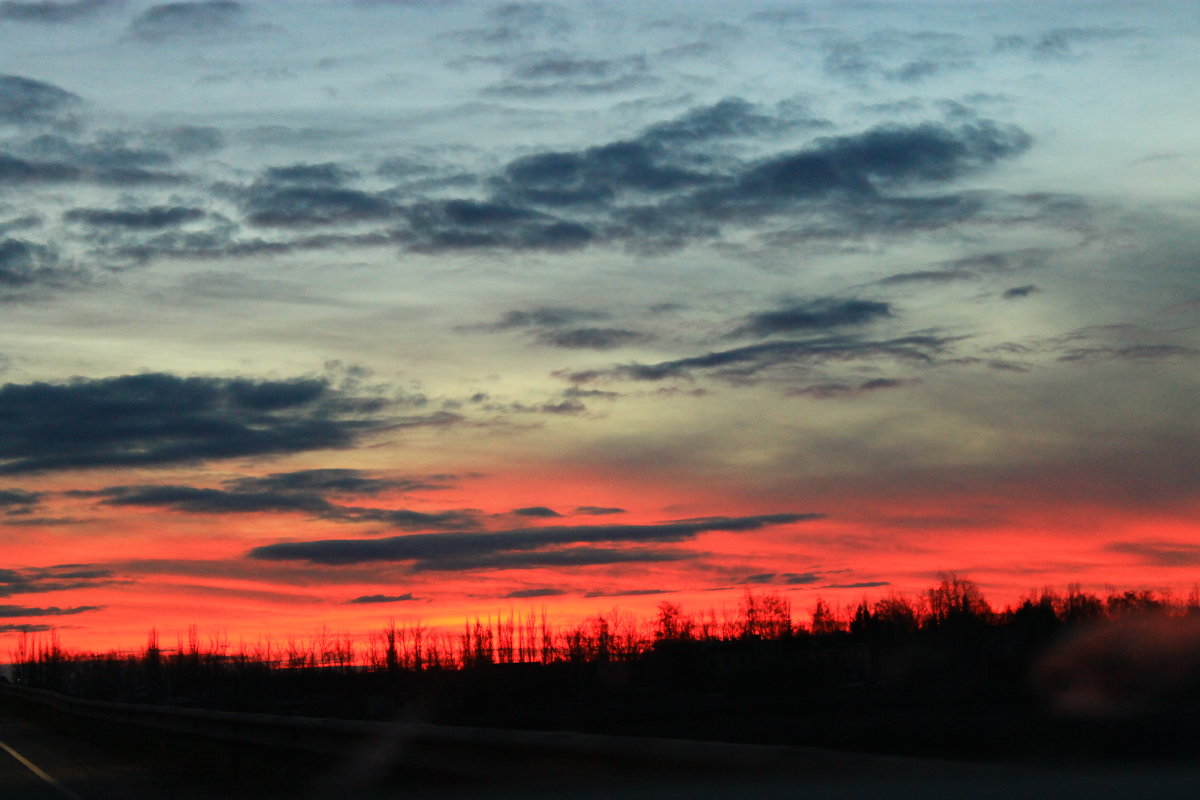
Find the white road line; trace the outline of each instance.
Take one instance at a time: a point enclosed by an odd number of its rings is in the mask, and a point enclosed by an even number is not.
[[[46,782],[70,800],[86,800],[82,796],[64,786],[54,778],[27,759],[6,743],[0,740],[0,748],[6,752],[40,778]]]

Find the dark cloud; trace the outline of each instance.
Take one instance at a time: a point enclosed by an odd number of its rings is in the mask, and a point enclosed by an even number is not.
[[[203,209],[179,206],[154,206],[149,208],[118,210],[87,208],[76,208],[63,213],[63,219],[70,222],[77,222],[96,227],[112,227],[139,230],[152,230],[173,227],[202,219],[207,215]]]
[[[584,598],[615,597],[642,596],[671,593],[671,590],[655,589],[634,589],[636,590],[613,591],[603,591],[597,590],[589,591],[584,594]]]
[[[1041,249],[1029,248],[1020,250],[980,254],[940,263],[941,269],[921,270],[895,274],[877,281],[878,285],[929,284],[979,280],[981,274],[990,273],[1000,274],[1043,267],[1050,253]],[[1027,293],[1038,290],[1031,285],[1017,289],[1028,289]]]
[[[944,267],[949,271],[967,270],[980,273],[994,273],[998,274],[1035,269],[1045,266],[1052,252],[1039,248],[1024,248],[1016,250],[977,254],[944,262]]]
[[[561,307],[541,307],[526,311],[511,311],[506,313],[499,322],[488,327],[498,330],[527,327],[554,328],[575,324],[580,321],[602,319],[608,316],[601,312]]]
[[[625,509],[614,507],[584,506],[580,506],[575,509],[574,513],[582,515],[597,516],[620,514],[626,513]]]
[[[83,103],[77,95],[48,83],[17,75],[0,75],[0,123],[19,124],[59,123],[68,118]]]
[[[715,190],[703,200],[711,206],[745,205],[760,206],[766,201],[799,201],[826,198],[832,195],[869,196],[914,182],[945,182],[1029,149],[1033,139],[1020,129],[985,121],[952,128],[933,122],[915,126],[882,125],[859,134],[819,139],[811,147],[796,152],[767,158],[743,171],[733,185]]]
[[[130,486],[110,487],[94,493],[107,499],[100,501],[105,505],[120,507],[157,507],[193,513],[303,512],[320,515],[331,511],[334,507],[320,496],[304,493],[235,492],[206,488],[169,485],[153,486]]]
[[[1068,27],[1052,29],[1034,37],[1019,35],[998,36],[995,40],[995,50],[1000,51],[1025,51],[1042,58],[1065,58],[1079,55],[1074,46],[1079,44],[1117,40],[1137,35],[1138,31],[1132,28],[1094,27]]]
[[[55,162],[31,161],[0,152],[0,185],[8,184],[19,185],[34,183],[59,183],[79,180],[85,176],[83,170],[76,166]]]
[[[14,0],[0,1],[0,19],[24,22],[45,23],[49,24],[70,22],[122,4],[124,0],[66,0],[62,2],[18,2]]]
[[[467,511],[451,511],[431,513],[400,509],[337,505],[329,501],[322,493],[344,491],[347,481],[333,481],[343,489],[319,488],[320,480],[309,481],[311,488],[299,488],[304,481],[272,481],[268,479],[238,479],[227,483],[235,487],[260,487],[229,490],[168,485],[120,486],[88,492],[76,492],[77,496],[100,497],[103,505],[129,507],[155,507],[190,513],[220,514],[267,513],[303,513],[318,518],[341,522],[382,524],[406,530],[452,530],[477,528],[479,524],[476,513]]]
[[[556,251],[579,249],[592,242],[596,236],[587,226],[502,200],[497,202],[457,199],[430,203],[419,203],[404,210],[410,229],[401,237],[409,247],[419,252],[435,252],[480,249],[547,250]]]
[[[574,57],[565,51],[554,51],[535,54],[514,67],[511,73],[514,77],[524,80],[533,80],[550,78],[555,79],[571,77],[602,78],[621,70],[625,60],[609,59],[587,59]],[[644,70],[644,59],[634,57],[634,59]]]
[[[40,214],[34,213],[30,213],[0,223],[0,235],[5,235],[12,232],[39,228],[43,225],[44,219]]]
[[[541,51],[530,55],[520,60],[510,69],[508,79],[487,87],[484,92],[491,95],[531,98],[570,94],[585,95],[615,92],[654,85],[661,81],[648,73],[647,62],[644,56],[632,56],[608,59],[593,59],[577,57],[564,51]]]
[[[5,624],[0,626],[0,633],[33,633],[48,632],[54,630],[54,626],[43,624]]]
[[[577,414],[585,412],[587,409],[586,405],[576,400],[569,399],[558,402],[547,402],[537,409],[540,413],[559,414]]]
[[[6,184],[19,186],[31,184],[48,183],[86,182],[115,186],[168,185],[183,182],[184,177],[177,174],[135,166],[95,166],[88,164],[81,165],[58,160],[29,159],[0,152],[0,188]]]
[[[239,492],[279,492],[314,491],[336,494],[372,495],[390,491],[411,492],[446,488],[448,478],[441,476],[430,478],[386,478],[376,477],[365,471],[356,469],[324,468],[270,474],[266,476],[234,479],[227,484]]]
[[[24,144],[22,151],[24,155],[37,159],[67,163],[89,168],[98,175],[117,174],[122,170],[135,170],[169,166],[173,158],[168,151],[155,147],[149,147],[125,134],[111,132],[103,134],[92,141],[84,141],[60,135],[43,134]]]
[[[212,0],[208,2],[182,2],[168,3],[152,6],[134,18],[129,27],[130,35],[145,41],[161,41],[179,37],[189,37],[214,36],[235,29],[240,22],[245,10],[242,4],[231,0]]]
[[[375,562],[413,561],[415,570],[466,568],[462,564],[489,565],[525,562],[515,556],[530,556],[530,561],[548,565],[558,560],[568,564],[574,559],[586,560],[590,557],[621,558],[624,550],[599,555],[589,548],[547,551],[543,549],[573,545],[620,542],[628,544],[680,542],[713,531],[744,532],[821,518],[820,514],[776,514],[748,517],[717,517],[649,525],[561,526],[513,529],[489,532],[453,532],[437,534],[416,534],[371,540],[330,540],[275,544],[254,548],[249,554],[251,558],[275,561],[299,561],[336,565]]]
[[[774,114],[767,113],[758,106],[738,97],[728,97],[712,105],[693,108],[674,120],[650,125],[640,136],[646,141],[675,146],[708,142],[712,140],[766,136],[780,134],[796,127],[797,121]],[[807,125],[820,126],[827,124],[820,120],[805,117],[802,122]]]
[[[995,202],[982,192],[942,196],[905,196],[898,193],[913,187],[943,184],[1026,151],[1033,140],[1022,130],[987,120],[974,120],[955,126],[938,123],[880,126],[857,134],[819,138],[803,148],[746,162],[715,148],[716,140],[741,135],[773,133],[794,121],[763,113],[741,101],[729,98],[716,106],[696,109],[677,119],[649,127],[636,137],[580,150],[538,153],[512,160],[491,182],[494,201],[521,208],[535,208],[563,215],[559,221],[585,225],[596,241],[620,242],[639,249],[654,251],[678,247],[696,239],[718,237],[723,224],[737,222],[762,226],[768,219],[790,216],[800,237],[819,230],[832,237],[850,237],[872,231],[902,234],[961,223],[988,209]],[[1010,212],[1045,217],[1051,210],[1030,208],[1035,200],[1009,199]],[[510,241],[492,236],[477,239],[480,245]]]
[[[837,584],[827,584],[821,588],[832,589],[848,589],[871,588],[876,588],[890,585],[890,581],[868,581],[864,582]]]
[[[396,216],[397,209],[390,201],[379,195],[352,189],[315,185],[293,185],[272,183],[256,185],[240,192],[240,201],[249,223],[262,227],[304,227],[384,220]]]
[[[30,492],[18,489],[0,489],[0,507],[16,507],[37,505],[43,493]]]
[[[581,547],[575,547],[561,550],[487,553],[415,561],[410,568],[414,572],[443,572],[450,571],[526,569],[543,567],[564,568],[647,563],[666,563],[692,559],[694,555],[686,552],[636,548],[620,549]]]
[[[1185,566],[1194,567],[1200,564],[1200,545],[1188,542],[1159,542],[1118,542],[1108,545],[1106,549],[1113,552],[1136,556],[1145,564],[1156,566],[1175,567]]]
[[[850,396],[887,389],[893,389],[908,385],[912,381],[882,378],[876,378],[856,384],[838,383],[824,383],[798,388],[788,389],[787,394],[793,396],[806,396],[818,399],[831,399],[839,397]]]
[[[877,281],[881,285],[890,285],[916,283],[944,283],[975,280],[979,278],[978,274],[963,269],[955,270],[926,270],[895,274]]]
[[[862,325],[877,319],[891,316],[891,309],[888,303],[868,300],[842,300],[822,299],[789,306],[772,311],[758,313],[746,317],[745,321],[732,332],[730,336],[747,336],[766,337],[774,334]]]
[[[1032,284],[1027,284],[1005,290],[1001,296],[1005,299],[1016,299],[1025,298],[1040,291],[1038,287]]]
[[[0,239],[0,302],[26,299],[33,292],[42,289],[62,289],[82,284],[87,281],[87,274],[73,267],[59,265],[56,252],[47,246],[12,238]]]
[[[298,164],[268,168],[263,175],[268,182],[296,184],[311,186],[339,186],[358,176],[355,171],[331,162],[315,164]]]
[[[554,208],[600,206],[611,204],[621,195],[632,192],[643,194],[664,194],[711,183],[714,179],[712,175],[687,166],[671,163],[670,151],[662,145],[643,141],[623,141],[575,152],[554,152],[527,156],[511,162],[494,184],[497,194],[517,202]]]
[[[151,466],[194,462],[217,458],[278,454],[350,447],[366,434],[392,426],[440,424],[444,421],[430,417],[384,422],[377,415],[387,404],[382,399],[347,396],[320,379],[308,378],[274,381],[201,377],[183,378],[161,372],[99,379],[77,378],[64,383],[7,384],[0,388],[0,416],[7,421],[0,433],[0,473],[10,474],[107,466]]]
[[[231,255],[391,243],[415,252],[432,253],[467,250],[568,251],[596,244],[620,245],[641,252],[660,252],[719,235],[727,224],[770,226],[785,220],[790,228],[769,234],[781,246],[791,246],[786,237],[850,238],[876,232],[903,235],[963,223],[991,210],[995,215],[1050,220],[1078,215],[1047,198],[1011,198],[983,192],[913,196],[904,193],[941,185],[1019,154],[1030,146],[1030,136],[1017,128],[974,117],[963,124],[884,125],[855,134],[814,139],[805,147],[747,161],[732,139],[776,137],[785,130],[823,125],[795,102],[768,109],[735,97],[647,127],[633,137],[576,150],[537,152],[510,161],[495,174],[461,176],[484,189],[482,196],[433,199],[414,195],[413,184],[375,193],[345,186],[354,173],[334,163],[272,167],[250,186],[223,188],[240,206],[248,223],[260,227],[301,229],[334,225],[388,223],[388,228],[355,235],[316,234],[284,241],[217,242],[211,247],[168,244],[173,255]],[[579,332],[546,334],[541,341],[552,346],[603,349],[634,343],[643,335],[630,329],[579,327]],[[537,72],[602,70],[602,65],[568,59],[519,62]],[[435,168],[408,158],[384,170],[403,181]],[[42,168],[76,163],[62,158],[38,162]],[[59,180],[77,180],[85,176],[64,174]]]
[[[83,564],[63,564],[48,567],[15,569],[0,568],[0,595],[5,597],[19,594],[44,593],[86,589],[123,582],[109,569]]]
[[[11,605],[0,605],[0,618],[14,618],[52,616],[62,616],[73,615],[93,611],[103,610],[104,606],[81,606],[65,608],[55,607],[31,607]]]
[[[561,348],[574,349],[609,350],[635,343],[646,341],[649,337],[645,334],[629,330],[613,328],[577,328],[573,329],[545,331],[537,336],[537,342]]]
[[[1170,344],[1146,344],[1114,347],[1091,347],[1071,348],[1057,359],[1062,362],[1106,361],[1116,360],[1153,361],[1176,357],[1193,358],[1200,354],[1196,349]]]
[[[913,83],[936,75],[943,70],[943,65],[932,61],[922,59],[907,63],[888,73],[889,77],[902,82]]]
[[[515,590],[503,596],[506,599],[523,599],[544,597],[561,596],[567,594],[565,590],[550,588],[540,588],[538,589],[533,589]]]
[[[821,577],[815,573],[762,573],[748,576],[737,582],[741,584],[772,584],[795,585],[809,585],[820,581]]]
[[[591,371],[583,376],[592,379],[604,376],[640,381],[656,381],[679,377],[689,377],[696,372],[709,372],[728,380],[744,380],[775,367],[797,364],[801,365],[883,358],[894,360],[929,363],[952,343],[953,339],[935,335],[913,335],[886,340],[866,340],[848,336],[837,336],[801,341],[776,341],[708,353],[704,355],[651,364],[631,364],[619,365],[605,372]]]
[[[562,515],[547,507],[543,506],[534,506],[514,509],[510,513],[517,516],[540,518],[560,518]]]
[[[392,596],[380,594],[368,595],[360,596],[347,601],[347,604],[373,604],[416,601],[420,599],[416,597],[411,593],[407,593],[400,595]]]

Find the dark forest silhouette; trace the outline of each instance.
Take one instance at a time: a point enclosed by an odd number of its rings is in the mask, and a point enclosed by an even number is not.
[[[87,698],[244,711],[821,745],[905,753],[1000,757],[1050,752],[1069,755],[1156,754],[1194,750],[1200,739],[1195,712],[1200,706],[1200,592],[1181,599],[1150,590],[1112,590],[1101,596],[1078,588],[1039,591],[1002,610],[994,609],[974,582],[949,573],[917,597],[892,594],[839,609],[818,599],[801,625],[784,594],[746,592],[737,608],[691,613],[671,602],[659,603],[657,616],[643,621],[618,611],[556,628],[542,611],[471,619],[458,632],[391,623],[364,641],[327,631],[302,639],[234,647],[220,636],[202,642],[195,626],[168,649],[153,631],[140,652],[97,654],[68,651],[55,636],[21,636],[12,657],[14,682]]]

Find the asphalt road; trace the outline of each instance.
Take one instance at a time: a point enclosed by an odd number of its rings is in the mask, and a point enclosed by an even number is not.
[[[1154,800],[1194,800],[1200,796],[1200,767],[1194,762],[1132,766],[1079,765],[1049,769],[900,758],[867,762],[858,770],[839,761],[830,768],[768,775],[736,774],[702,776],[682,770],[637,777],[616,772],[570,777],[560,773],[548,780],[539,780],[536,769],[522,786],[504,782],[465,785],[455,782],[414,785],[400,779],[385,788],[362,781],[372,770],[359,763],[346,763],[334,774],[313,774],[292,785],[285,795],[290,800],[397,800],[534,800],[541,798],[584,800],[675,800],[789,800],[793,798],[921,800],[968,797],[978,800],[1013,800],[1026,797],[1053,797],[1059,800],[1120,800],[1145,797]],[[178,772],[129,746],[111,748],[106,741],[44,726],[0,708],[0,800],[203,800],[258,797],[275,793],[245,786],[200,785],[193,773]]]
[[[203,800],[213,795],[200,792],[162,765],[144,762],[106,747],[102,743],[60,733],[0,710],[0,781],[0,798],[7,800],[191,800]]]

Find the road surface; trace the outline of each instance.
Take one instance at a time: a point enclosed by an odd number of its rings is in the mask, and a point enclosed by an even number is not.
[[[213,796],[188,785],[188,781],[160,765],[141,762],[134,755],[122,754],[98,742],[63,734],[0,710],[0,798],[7,800],[184,800],[204,800]]]

